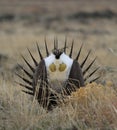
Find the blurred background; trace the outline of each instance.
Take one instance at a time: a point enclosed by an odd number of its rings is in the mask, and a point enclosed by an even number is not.
[[[106,79],[113,80],[116,84],[117,72],[117,0],[57,0],[0,0],[0,75],[6,78],[11,77],[11,74],[18,70],[17,63],[23,63],[20,55],[21,53],[28,58],[29,55],[26,48],[28,47],[37,58],[37,54],[35,44],[38,41],[42,51],[44,54],[44,37],[46,36],[50,50],[52,49],[54,36],[57,36],[61,45],[63,44],[66,36],[68,37],[68,50],[73,38],[75,42],[74,56],[79,48],[81,43],[85,43],[85,48],[83,52],[85,55],[87,50],[92,49],[94,54],[94,55],[98,56],[98,63],[101,67],[101,72],[104,76],[104,82]]]

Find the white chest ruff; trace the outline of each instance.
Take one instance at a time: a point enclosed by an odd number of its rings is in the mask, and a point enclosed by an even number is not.
[[[62,86],[63,83],[69,78],[69,74],[71,69],[72,63],[73,65],[73,60],[70,58],[64,53],[62,54],[61,55],[59,59],[56,59],[54,54],[52,54],[44,59],[45,61],[46,68],[47,70],[48,80],[50,84],[51,84],[53,89],[61,88],[59,87]],[[60,71],[60,69],[59,69],[61,64],[65,64],[66,66],[64,70],[65,71]],[[56,71],[52,72],[49,67],[51,64],[54,64],[55,68],[55,70]]]

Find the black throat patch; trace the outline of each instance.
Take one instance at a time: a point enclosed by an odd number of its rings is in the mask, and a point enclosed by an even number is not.
[[[58,49],[54,49],[53,51],[53,55],[54,54],[56,59],[59,59],[61,55],[63,52],[63,51]]]

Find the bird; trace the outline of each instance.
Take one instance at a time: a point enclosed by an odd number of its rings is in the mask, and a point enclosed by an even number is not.
[[[59,48],[58,45],[58,39],[54,37],[54,44],[53,48],[51,52],[49,52],[46,39],[45,37],[45,43],[46,57],[43,56],[39,46],[37,42],[36,44],[37,48],[40,59],[40,61],[37,61],[34,57],[29,49],[28,50],[29,54],[33,61],[35,66],[33,67],[26,59],[22,54],[23,59],[26,64],[30,69],[33,72],[31,73],[22,66],[23,65],[18,64],[19,66],[24,72],[27,76],[27,78],[24,77],[20,74],[16,73],[16,75],[24,81],[24,83],[18,82],[17,83],[21,86],[25,88],[25,90],[23,89],[22,91],[27,94],[32,95],[38,102],[42,107],[48,110],[51,110],[57,106],[62,102],[64,102],[64,99],[68,96],[70,96],[72,92],[76,91],[77,89],[81,87],[85,87],[86,81],[96,73],[99,68],[100,67],[98,67],[92,71],[86,76],[85,75],[88,70],[90,70],[96,59],[95,57],[85,69],[83,69],[90,55],[91,51],[92,50],[89,50],[86,56],[83,60],[82,63],[79,63],[79,59],[82,49],[83,45],[82,43],[75,58],[72,58],[74,45],[74,40],[73,40],[71,45],[69,54],[66,53],[67,45],[67,39],[65,39],[64,46],[63,48]],[[99,79],[100,77],[101,76],[97,76],[96,78],[90,80],[89,83],[93,82]]]

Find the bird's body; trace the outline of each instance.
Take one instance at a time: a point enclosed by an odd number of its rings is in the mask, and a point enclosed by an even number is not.
[[[73,60],[70,58],[64,53],[62,53],[59,59],[56,59],[55,55],[54,54],[50,54],[49,56],[44,59],[47,71],[48,81],[50,84],[53,90],[58,91],[56,92],[60,92],[62,89],[62,88],[69,77],[69,72],[70,74],[71,67],[73,63]]]
[[[67,80],[68,78],[69,73],[71,68],[71,66],[69,66],[64,62],[60,59],[54,59],[54,61],[52,61],[49,65],[48,67],[45,60],[45,62],[47,70],[48,78],[50,80],[57,80],[55,79],[62,80]]]
[[[98,69],[99,68],[96,69],[85,78],[84,79],[85,74],[91,67],[95,60],[95,59],[92,61],[84,71],[82,70],[84,65],[88,58],[90,53],[90,50],[88,53],[86,57],[80,65],[78,61],[81,52],[82,46],[81,46],[79,51],[75,59],[71,58],[72,56],[73,46],[73,42],[71,48],[70,53],[68,56],[66,53],[66,42],[65,40],[65,45],[63,49],[58,49],[58,41],[54,41],[54,48],[50,54],[49,53],[46,42],[45,40],[45,45],[47,57],[43,58],[38,45],[37,43],[37,46],[41,61],[38,63],[32,55],[30,51],[28,50],[33,60],[36,67],[34,68],[30,65],[24,57],[23,58],[26,63],[33,73],[32,75],[20,65],[21,68],[31,80],[31,81],[27,79],[24,78],[18,74],[17,75],[26,82],[27,85],[20,83],[19,84],[29,90],[30,91],[25,91],[24,89],[24,92],[34,96],[35,97],[34,95],[36,95],[37,101],[38,99],[39,104],[48,109],[50,109],[57,105],[60,98],[61,96],[63,101],[65,99],[62,97],[69,95],[74,91],[76,91],[77,88],[82,87],[85,85],[85,81],[93,75]],[[98,77],[90,81],[92,82],[99,78],[100,77]]]

